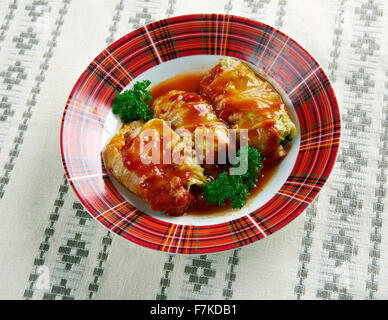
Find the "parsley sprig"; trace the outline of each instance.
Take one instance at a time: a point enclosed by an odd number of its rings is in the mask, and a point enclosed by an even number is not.
[[[216,180],[209,182],[203,186],[203,196],[208,204],[217,205],[224,205],[228,200],[233,208],[242,208],[245,204],[250,194],[250,190],[254,187],[258,179],[259,173],[263,167],[262,159],[259,151],[252,147],[248,147],[248,152],[242,154],[248,156],[248,168],[245,174],[241,175],[229,175],[225,172],[221,173]],[[232,166],[237,167],[241,164],[238,162]],[[237,154],[240,158],[240,149]],[[244,159],[240,159],[241,162]]]
[[[147,103],[152,99],[151,93],[147,88],[151,83],[148,79],[143,81],[135,83],[132,89],[127,90],[122,93],[116,95],[112,104],[112,110],[114,114],[119,114],[121,119],[124,123],[128,123],[137,120],[142,120],[147,121],[153,118],[153,114],[152,110],[148,107]]]

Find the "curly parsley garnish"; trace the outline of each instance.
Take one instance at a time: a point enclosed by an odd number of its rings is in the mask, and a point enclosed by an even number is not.
[[[226,201],[230,201],[232,208],[242,208],[245,204],[250,194],[250,190],[254,187],[258,179],[259,173],[263,167],[262,159],[259,151],[252,147],[248,147],[247,153],[242,153],[248,156],[248,168],[246,173],[242,175],[229,175],[225,172],[221,173],[216,180],[209,182],[203,186],[203,196],[208,204],[217,205],[224,205]],[[237,167],[241,164],[238,162],[232,166]],[[236,155],[240,156],[240,149]]]
[[[112,110],[114,114],[119,114],[121,119],[124,123],[128,123],[137,120],[142,120],[147,121],[153,118],[153,114],[152,110],[148,107],[147,103],[151,100],[151,93],[147,88],[151,83],[148,79],[143,81],[134,83],[133,89],[126,90],[122,93],[116,95],[113,101],[112,106]]]

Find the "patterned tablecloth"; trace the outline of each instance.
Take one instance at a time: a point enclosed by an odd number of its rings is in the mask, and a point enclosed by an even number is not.
[[[388,299],[388,224],[382,219],[388,208],[387,186],[388,142],[388,4],[381,0],[309,0],[223,0],[219,1],[193,0],[0,0],[0,214],[0,299]],[[113,234],[92,219],[80,203],[65,178],[60,155],[59,137],[62,114],[69,94],[78,77],[95,56],[113,41],[134,29],[155,20],[188,13],[227,13],[245,16],[271,25],[283,31],[307,49],[325,69],[333,84],[341,110],[343,124],[339,155],[331,176],[315,201],[291,224],[265,239],[237,250],[205,255],[189,256],[170,254],[143,248]]]

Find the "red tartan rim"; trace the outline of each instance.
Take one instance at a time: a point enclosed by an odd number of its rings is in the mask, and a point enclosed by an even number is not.
[[[311,55],[293,40],[281,32],[263,23],[239,16],[216,14],[196,14],[175,17],[154,22],[138,29],[117,40],[97,56],[78,79],[69,97],[63,114],[60,139],[62,159],[67,177],[78,198],[90,214],[110,230],[131,241],[149,248],[175,253],[193,254],[208,253],[232,249],[252,243],[269,235],[283,227],[296,218],[315,197],[324,184],[334,165],[339,146],[341,125],[339,109],[334,92],[326,75]],[[156,65],[173,59],[199,54],[216,54],[236,57],[252,64],[270,76],[286,93],[292,102],[299,120],[301,132],[301,142],[296,162],[286,182],[270,200],[258,209],[240,218],[224,223],[202,226],[183,225],[165,222],[142,212],[126,201],[113,185],[106,172],[101,156],[101,134],[114,96],[124,88],[131,80]]]

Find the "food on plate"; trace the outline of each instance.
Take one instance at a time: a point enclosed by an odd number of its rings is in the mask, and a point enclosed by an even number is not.
[[[207,183],[203,186],[203,195],[205,200],[209,204],[221,206],[225,204],[225,201],[229,201],[233,209],[242,208],[245,204],[250,194],[250,190],[254,187],[259,177],[259,173],[263,167],[262,159],[259,151],[252,147],[248,146],[246,154],[248,162],[248,167],[246,172],[241,175],[228,175],[226,171],[222,172],[216,179]],[[240,161],[233,165],[233,167],[238,167],[242,159],[240,158]],[[237,153],[239,158],[241,149],[240,149]]]
[[[145,123],[141,121],[136,121],[123,125],[107,146],[105,155],[107,168],[119,182],[123,184],[126,188],[148,202],[154,210],[160,210],[171,216],[181,215],[187,210],[194,198],[190,191],[192,185],[202,186],[207,180],[204,174],[204,170],[198,163],[193,153],[191,157],[184,154],[183,158],[173,156],[174,149],[179,150],[184,142],[162,119],[152,119]],[[145,146],[150,140],[150,134],[153,138],[152,145],[156,146],[156,150],[160,152],[158,158],[154,161],[154,150],[141,147],[142,142]],[[171,161],[162,161],[166,154],[170,155]],[[167,138],[169,142],[166,147],[163,143]]]
[[[105,156],[107,168],[121,184],[151,205],[152,209],[161,211],[171,216],[178,216],[188,213],[199,214],[216,212],[218,208],[242,208],[247,202],[248,198],[261,190],[274,174],[279,163],[287,154],[289,143],[296,134],[296,128],[279,93],[269,83],[258,76],[244,63],[232,58],[222,58],[218,64],[204,74],[183,74],[156,85],[147,90],[151,81],[136,82],[131,89],[115,96],[112,106],[113,113],[119,115],[124,124],[107,146]],[[240,139],[246,131],[248,139],[247,144]],[[232,130],[237,131],[237,139],[233,139]],[[232,152],[236,158],[230,158]]]
[[[257,149],[264,155],[268,154],[274,151],[279,158],[286,156],[286,152],[280,142],[286,140],[290,140],[295,136],[296,128],[290,118],[285,105],[279,93],[274,90],[270,83],[260,78],[244,63],[236,59],[227,57],[220,60],[218,64],[206,73],[200,83],[200,94],[205,98],[209,100],[218,116],[229,124],[231,129],[237,129],[237,132],[242,129],[248,129],[249,145]]]
[[[113,101],[112,106],[112,112],[115,114],[119,114],[121,119],[124,123],[128,123],[137,120],[141,120],[145,121],[149,120],[153,117],[153,113],[147,104],[151,99],[151,93],[147,88],[151,83],[148,79],[143,81],[135,83],[132,89],[127,90],[122,93],[116,95]]]
[[[189,92],[180,90],[171,90],[155,99],[152,107],[155,117],[169,121],[173,130],[185,129],[191,134],[193,142],[196,143],[195,138],[196,137],[201,146],[194,145],[200,151],[196,154],[200,163],[206,163],[206,158],[213,160],[213,163],[217,160],[218,150],[222,148],[226,150],[230,144],[231,140],[229,135],[228,126],[225,122],[217,117],[211,105],[198,94],[193,92]],[[206,137],[212,138],[206,141]]]

